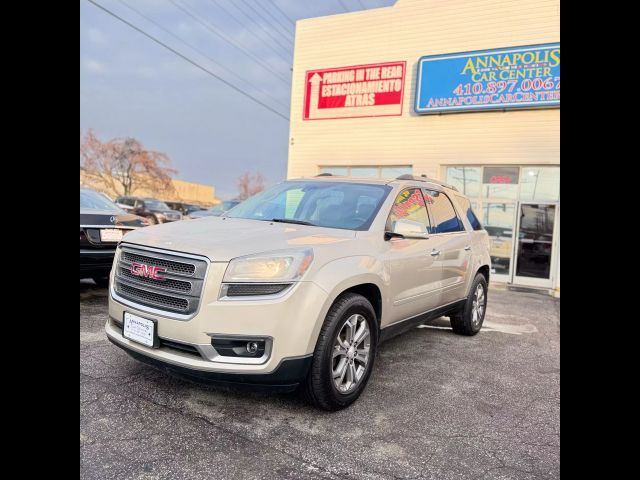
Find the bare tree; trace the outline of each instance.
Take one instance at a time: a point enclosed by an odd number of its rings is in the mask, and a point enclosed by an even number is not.
[[[236,180],[239,193],[237,198],[240,200],[244,200],[264,190],[264,178],[261,173],[251,174],[247,171]]]
[[[86,134],[80,136],[80,167],[85,176],[112,195],[129,195],[142,188],[155,192],[172,192],[174,188],[170,177],[178,172],[170,166],[170,159],[163,153],[146,150],[138,140],[129,137],[112,139],[106,142],[100,141],[90,129]]]

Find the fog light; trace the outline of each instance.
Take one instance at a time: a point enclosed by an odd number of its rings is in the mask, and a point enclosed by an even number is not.
[[[266,343],[264,339],[248,338],[227,338],[213,337],[211,343],[219,355],[231,357],[250,357],[259,358],[265,353]]]

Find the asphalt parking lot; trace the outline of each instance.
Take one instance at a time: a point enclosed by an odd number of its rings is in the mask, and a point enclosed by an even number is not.
[[[80,283],[80,471],[82,479],[297,479],[301,478],[364,479],[523,479],[559,478],[559,419],[560,415],[559,300],[543,295],[491,289],[484,328],[475,338],[453,335],[447,319],[438,319],[381,345],[369,386],[352,407],[336,413],[321,412],[307,405],[295,396],[227,390],[185,382],[139,363],[108,342],[103,330],[107,315],[107,291],[89,283]]]

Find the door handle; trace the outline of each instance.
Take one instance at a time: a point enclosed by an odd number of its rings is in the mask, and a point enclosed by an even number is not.
[[[433,249],[430,253],[431,256],[436,256],[440,255],[441,251],[439,250],[437,250]]]
[[[470,251],[471,250],[471,246],[468,245],[464,247],[465,252],[466,251]]]

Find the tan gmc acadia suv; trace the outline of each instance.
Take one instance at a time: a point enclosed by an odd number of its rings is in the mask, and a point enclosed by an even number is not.
[[[449,315],[454,333],[473,336],[480,330],[485,315],[490,267],[489,239],[472,210],[470,202],[454,188],[425,177],[401,176],[394,180],[360,179],[322,175],[315,178],[285,181],[241,203],[222,216],[148,227],[129,233],[118,247],[110,277],[109,319],[106,325],[107,338],[138,360],[165,368],[195,380],[244,383],[293,390],[299,387],[310,402],[328,411],[346,407],[358,398],[370,377],[379,342],[435,317]]]

